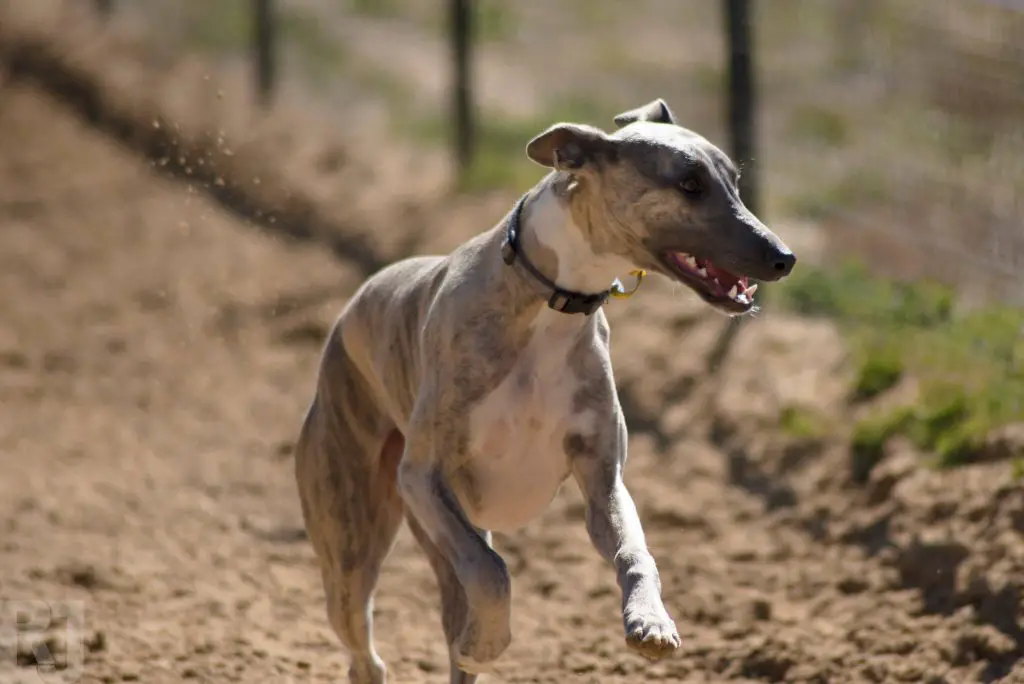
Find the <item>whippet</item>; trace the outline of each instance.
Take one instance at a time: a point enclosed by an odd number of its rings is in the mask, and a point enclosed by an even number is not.
[[[627,645],[652,660],[667,656],[681,645],[677,630],[662,601],[659,575],[622,473],[627,458],[627,430],[616,393],[609,353],[609,328],[601,306],[620,284],[616,277],[641,268],[683,283],[713,307],[733,316],[754,310],[755,279],[772,282],[788,275],[796,260],[791,250],[747,209],[738,194],[738,170],[725,153],[698,134],[679,126],[661,99],[615,117],[615,133],[578,123],[556,123],[526,144],[526,156],[551,170],[497,225],[443,256],[412,257],[396,262],[367,279],[343,309],[324,344],[315,392],[298,439],[295,466],[305,525],[320,563],[330,624],[350,654],[352,684],[384,683],[385,667],[372,642],[372,600],[379,572],[404,517],[436,572],[453,683],[471,684],[510,644],[510,578],[506,565],[491,545],[491,531],[512,532],[541,514],[571,474],[586,499],[586,523],[593,545],[617,573]]]

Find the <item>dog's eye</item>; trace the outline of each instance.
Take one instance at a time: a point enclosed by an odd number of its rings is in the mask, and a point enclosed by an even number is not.
[[[703,187],[699,179],[692,177],[688,177],[680,182],[679,185],[680,189],[686,194],[695,196],[702,194]]]

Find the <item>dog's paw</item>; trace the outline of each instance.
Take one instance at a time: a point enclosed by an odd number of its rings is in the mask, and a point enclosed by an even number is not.
[[[470,616],[468,621],[460,636],[452,646],[452,654],[458,669],[470,675],[480,675],[488,673],[494,668],[495,662],[502,654],[512,641],[512,633],[507,629],[495,629],[485,630],[481,629],[482,625]],[[496,628],[495,624],[489,627]]]
[[[466,654],[456,653],[455,658],[455,664],[460,671],[471,675],[477,675],[488,674],[494,669],[494,661],[481,662],[471,655]]]
[[[458,668],[465,673],[478,675],[487,673],[491,671],[495,662],[507,648],[511,640],[511,635],[507,632],[492,638],[481,638],[471,622],[464,631],[461,637],[453,646],[453,654],[455,662]]]
[[[484,648],[477,647],[470,649],[457,645],[454,650],[454,661],[459,670],[468,674],[476,675],[487,674],[493,670],[496,661],[506,648],[501,646],[492,646]]]
[[[660,660],[671,654],[680,647],[681,641],[674,623],[661,605],[654,607],[645,607],[641,609],[627,609],[624,616],[627,646],[636,651],[649,660]]]

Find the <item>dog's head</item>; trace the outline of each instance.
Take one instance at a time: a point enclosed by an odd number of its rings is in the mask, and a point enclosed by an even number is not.
[[[570,210],[596,253],[615,253],[641,268],[660,273],[687,285],[711,305],[729,314],[741,314],[752,310],[755,286],[747,280],[777,281],[792,270],[796,256],[742,202],[737,185],[739,172],[727,155],[703,137],[676,124],[674,116],[661,99],[614,117],[618,128],[612,135],[585,124],[559,123],[547,129],[527,144],[527,156],[537,163],[569,174]]]

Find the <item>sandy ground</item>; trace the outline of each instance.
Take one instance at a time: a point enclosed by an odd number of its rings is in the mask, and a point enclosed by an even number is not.
[[[29,85],[8,83],[0,93],[0,418],[0,599],[81,600],[85,608],[85,682],[343,682],[347,662],[327,625],[316,563],[302,530],[292,473],[291,444],[310,395],[322,335],[361,278],[360,270],[314,246],[285,242],[247,225],[186,184],[157,175],[149,164],[111,142]],[[633,300],[612,304],[613,354],[632,433],[627,476],[661,569],[667,606],[677,621],[684,644],[678,656],[652,666],[624,649],[614,575],[589,546],[576,487],[568,484],[543,519],[496,543],[514,572],[514,642],[488,681],[519,682],[1023,682],[1020,591],[1024,583],[1024,495],[1000,462],[942,475],[928,471],[908,447],[895,450],[864,488],[849,484],[842,444],[781,438],[767,428],[783,405],[811,405],[841,414],[847,355],[830,325],[769,314],[755,320],[720,373],[708,374],[703,361],[723,321],[678,289],[654,283]],[[395,682],[447,682],[434,581],[424,558],[405,529],[384,569],[375,611],[377,644]],[[35,681],[32,651],[25,644],[0,663],[0,681]],[[419,251],[448,246],[453,236],[441,229]],[[478,230],[501,214],[478,206]]]

